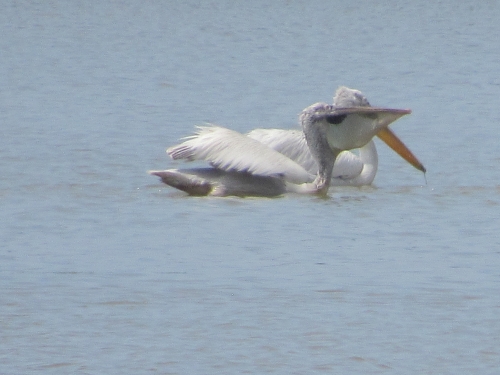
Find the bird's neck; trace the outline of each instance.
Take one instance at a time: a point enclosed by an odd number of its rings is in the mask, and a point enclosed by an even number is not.
[[[311,153],[318,165],[318,174],[313,183],[316,187],[316,192],[320,194],[326,194],[330,186],[333,168],[336,159],[341,150],[332,149],[327,140],[327,125],[319,122],[313,122],[307,121],[303,123],[303,128],[306,140]]]
[[[317,161],[319,167],[317,176],[313,183],[316,185],[317,192],[320,194],[327,194],[331,181],[333,169],[336,157],[335,153],[328,147],[325,151]]]

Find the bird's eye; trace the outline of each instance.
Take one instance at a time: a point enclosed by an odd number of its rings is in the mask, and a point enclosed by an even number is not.
[[[326,121],[331,124],[336,125],[341,124],[347,116],[348,115],[342,114],[344,115],[327,115],[326,117]]]

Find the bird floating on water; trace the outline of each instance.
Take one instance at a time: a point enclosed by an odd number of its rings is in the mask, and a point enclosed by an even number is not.
[[[303,130],[256,129],[245,135],[229,129],[215,125],[200,127],[195,135],[185,138],[184,143],[167,148],[167,154],[174,160],[183,159],[188,161],[205,160],[211,164],[212,168],[173,169],[148,172],[161,178],[164,183],[193,195],[230,196],[277,196],[288,192],[326,195],[330,185],[347,185],[358,186],[371,184],[377,171],[378,157],[372,138],[378,136],[403,158],[416,168],[425,173],[425,168],[407,147],[387,126],[403,116],[411,113],[410,109],[394,109],[371,106],[366,98],[360,91],[343,87],[338,87],[332,104],[317,103],[305,108],[298,117]],[[359,148],[359,156],[349,151]]]

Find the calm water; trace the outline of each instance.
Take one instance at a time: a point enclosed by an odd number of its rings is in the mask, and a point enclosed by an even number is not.
[[[500,5],[497,1],[387,2],[232,2],[12,2],[4,4],[0,16],[0,221],[0,373],[207,374],[268,373],[291,374],[496,374],[500,365],[500,224],[500,167],[498,98],[500,93]],[[342,84],[362,90],[373,105],[412,108],[413,113],[392,127],[428,167],[427,181],[385,146],[379,143],[380,169],[372,188],[332,188],[328,198],[287,196],[275,199],[191,198],[162,185],[145,171],[176,166],[163,150],[206,120],[244,131],[257,127],[296,127],[298,112],[316,101],[330,101],[336,87]]]

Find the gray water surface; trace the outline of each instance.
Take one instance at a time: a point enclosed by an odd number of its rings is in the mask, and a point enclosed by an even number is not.
[[[500,367],[500,239],[498,234],[500,206],[499,94],[500,90],[500,5],[497,1],[387,2],[215,2],[7,2],[0,13],[0,241],[0,374],[50,373],[119,374],[234,374],[238,373],[321,374],[497,374]],[[316,101],[330,101],[339,84],[362,90],[373,105],[413,109],[413,113],[391,126],[428,168],[427,179],[378,142],[380,166],[373,187],[331,189],[328,198],[287,196],[275,199],[191,198],[162,184],[145,171],[182,165],[167,158],[165,148],[192,132],[195,126],[209,121],[244,132],[256,127],[297,128],[297,114]]]

